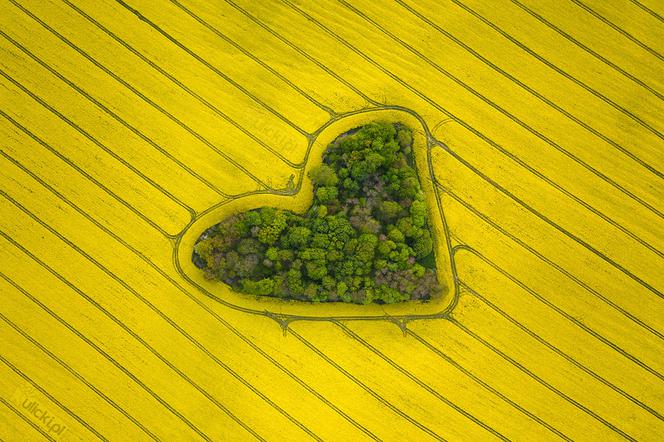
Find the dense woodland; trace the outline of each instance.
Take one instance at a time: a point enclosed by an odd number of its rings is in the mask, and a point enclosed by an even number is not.
[[[308,175],[314,186],[313,204],[304,216],[276,208],[266,207],[235,215],[208,229],[197,242],[193,256],[194,263],[205,271],[206,277],[227,283],[237,291],[249,294],[307,301],[340,301],[350,303],[394,303],[409,300],[427,300],[440,294],[441,290],[436,275],[432,236],[428,223],[426,204],[413,163],[411,130],[402,125],[375,122],[342,135],[329,145],[324,155],[322,164],[312,169]]]

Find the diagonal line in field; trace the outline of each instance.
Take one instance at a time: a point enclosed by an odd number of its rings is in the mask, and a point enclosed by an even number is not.
[[[589,125],[538,92],[514,76],[499,67],[455,36],[422,14],[405,3],[401,0],[394,0],[401,6],[455,43],[483,63],[543,102],[565,116],[569,119],[604,141],[661,179],[664,175],[654,167],[644,161],[624,147],[607,136]]]
[[[116,0],[116,2],[125,8],[137,17],[137,19],[145,23],[171,42],[224,79],[232,84],[246,95],[251,98],[263,107],[270,112],[307,138],[311,137],[311,134],[303,130],[303,129],[256,96],[217,68],[210,64],[193,51],[188,48],[154,23],[144,16],[137,10],[130,6],[122,0]]]
[[[450,190],[438,184],[437,185],[445,195],[448,195],[476,216],[484,221],[503,235],[510,239],[545,263],[552,267],[584,289],[598,298],[634,322],[660,339],[664,340],[664,335],[660,332],[652,327],[642,322],[639,318],[623,309],[598,292],[580,279],[573,275],[556,263],[539,252],[519,238],[508,232],[488,217],[480,212],[474,207]]]
[[[0,194],[23,212],[89,261],[132,294],[182,335],[207,356],[247,388],[314,439],[319,439],[314,433],[280,407],[212,353],[166,315],[135,290],[91,256],[81,249],[4,192],[0,189]],[[232,419],[254,436],[260,438],[255,432],[208,392],[190,378],[170,361],[158,352],[139,335],[124,324],[121,320],[110,313],[99,304],[46,264],[31,254],[31,257],[79,294],[140,343],[156,357],[209,400]],[[1,235],[25,252],[28,251],[0,230]],[[80,335],[85,341],[94,345],[88,338]],[[165,406],[171,410],[170,405],[164,402]],[[182,418],[185,422],[189,422],[183,415]],[[115,362],[116,367],[121,365]],[[137,380],[132,374],[132,379]]]
[[[421,430],[438,440],[445,441],[445,439],[424,425],[417,421],[381,396],[372,389],[357,378],[351,373],[346,370],[315,346],[291,328],[288,332],[292,335],[330,365],[373,397],[379,402]]]
[[[352,338],[383,360],[397,371],[404,375],[423,389],[468,419],[475,423],[501,440],[508,440],[504,435],[464,409],[445,397],[415,375],[407,370],[373,346],[340,321],[333,321],[337,326]]]
[[[660,420],[664,420],[664,416],[625,391],[610,382],[572,357],[544,339],[509,315],[494,304],[461,281],[460,285],[471,292],[474,296],[518,328],[549,349],[592,377],[599,382],[610,388]],[[536,292],[512,275],[469,246],[465,245],[462,248],[467,250],[481,259],[494,269],[526,291],[530,294],[537,293],[536,300],[544,297]]]
[[[26,333],[9,319],[0,313],[0,318],[13,328],[27,340],[38,348],[56,362],[75,378],[93,391],[105,401],[114,408],[155,441],[159,439],[155,435],[133,416],[129,414],[119,405],[88,380],[53,353],[32,337]],[[25,296],[32,300],[33,302],[38,301],[30,294],[8,277],[0,272],[0,276],[13,286]],[[5,232],[0,232],[1,237]]]
[[[574,324],[623,356],[661,380],[664,380],[664,376],[615,344],[611,341],[602,336],[580,321],[566,312],[556,305],[548,300],[542,297],[524,285],[522,288],[532,294],[535,298],[567,319]],[[479,217],[499,230],[499,227],[484,215],[478,212],[456,195],[449,191],[442,188],[442,190],[445,194],[449,195],[470,210]],[[521,242],[524,248],[530,247]],[[513,240],[517,241],[513,236],[508,236]],[[657,336],[661,338],[661,334],[656,334]],[[513,281],[518,284],[520,282]]]
[[[664,95],[645,83],[639,78],[629,73],[622,68],[579,41],[572,36],[556,26],[542,16],[516,0],[508,0],[516,6],[575,45],[606,65],[615,70],[650,92],[661,100],[664,100]],[[511,41],[532,55],[540,61],[553,69],[559,71],[559,68],[552,64],[547,59],[536,54],[524,45],[480,15],[458,0],[451,0],[460,7],[467,11],[499,32]],[[567,76],[567,74],[560,70],[563,75]],[[569,77],[574,82],[574,77]]]
[[[637,0],[627,0],[634,4],[641,9],[660,21],[664,22],[664,17],[660,16],[660,15]]]
[[[100,440],[108,441],[109,440],[105,437],[87,422],[75,413],[69,408],[52,395],[41,386],[22,371],[10,362],[2,355],[0,353],[0,361],[26,382],[55,404],[62,410],[97,437]],[[9,279],[4,274],[0,273],[0,277],[1,277],[9,282]]]
[[[325,404],[375,441],[377,437],[349,415],[340,409],[322,395],[299,378],[292,372],[272,357],[207,306],[193,296],[174,280],[142,254],[85,212],[32,172],[16,161],[17,166],[48,190],[96,226],[132,252],[149,265],[184,294],[218,321],[244,342],[275,366]]]
[[[254,175],[243,166],[213,143],[207,139],[162,107],[139,91],[123,79],[118,76],[95,59],[48,25],[29,11],[18,4],[13,0],[8,0],[11,2],[25,14],[38,23],[68,46],[104,72],[116,81],[131,91],[149,105],[160,112],[195,138],[215,152],[265,189],[270,187]],[[29,55],[41,64],[46,67],[46,63],[30,53]],[[3,36],[8,37],[3,32]],[[13,44],[18,45],[13,40]],[[25,49],[22,45],[20,49]]]
[[[571,439],[559,430],[554,427],[535,414],[515,402],[464,367],[456,361],[410,329],[406,328],[406,334],[411,336],[440,358],[456,368],[483,388],[495,395],[522,413],[546,428],[553,433],[565,440],[571,441]]]
[[[35,141],[49,151],[59,158],[69,166],[97,186],[106,193],[131,211],[137,216],[165,237],[170,237],[171,235],[153,221],[147,217],[97,180],[71,161],[71,160],[53,148],[22,125],[6,114],[0,108],[0,115]],[[0,148],[0,154],[8,160],[16,165],[18,165],[16,160],[9,155],[3,148]]]
[[[370,23],[377,29],[397,42],[431,66],[443,75],[469,92],[523,128],[590,172],[628,196],[632,193],[598,170],[583,161],[577,157],[550,138],[529,125],[477,91],[428,58],[416,49],[390,32],[385,29],[373,20],[343,0],[337,0],[342,4]],[[650,166],[647,168],[661,178],[662,174]]]
[[[513,155],[506,153],[505,149],[465,122],[417,89],[410,85],[376,61],[335,33],[305,12],[295,6],[287,0],[280,0],[284,3],[345,46],[406,88],[444,114],[488,143],[521,164],[527,167],[524,162]],[[664,215],[652,206],[616,183],[609,180],[609,184],[617,188],[623,193],[636,201],[660,217],[664,218]]]
[[[657,58],[661,61],[664,61],[664,57],[656,51],[648,46],[632,35],[589,7],[579,0],[569,0],[573,3],[597,19],[604,23],[610,27],[615,31],[619,33],[649,53]]]
[[[612,266],[660,298],[664,299],[664,295],[645,281],[611,258],[571,232],[551,220],[546,216],[533,208],[524,201],[501,186],[496,182],[473,167],[466,161],[456,154],[450,149],[443,147],[445,151],[450,153],[463,164],[474,172],[490,185],[503,194],[555,229]],[[662,258],[663,254],[650,246],[646,246]],[[444,184],[436,180],[439,185],[444,186]],[[643,245],[648,244],[643,241]]]
[[[625,438],[631,441],[636,442],[634,438],[600,416],[590,409],[569,396],[557,388],[551,385],[537,375],[509,356],[467,328],[460,322],[456,320],[452,315],[448,320],[453,324],[480,343],[513,365],[521,371],[545,387],[570,403],[579,409],[600,422],[608,428]]]
[[[219,108],[194,91],[171,74],[109,30],[96,20],[68,0],[61,0],[87,20],[122,46],[173,83],[193,97],[236,128],[262,147],[274,155],[287,165],[294,168],[301,168],[303,164],[296,164],[289,160],[274,148],[263,141],[250,131],[233,119]]]
[[[42,435],[45,439],[50,441],[55,442],[55,439],[41,428],[36,425],[33,421],[28,419],[21,413],[10,403],[0,396],[0,402],[11,411],[18,417],[32,427],[36,431]]]
[[[28,49],[24,47],[0,30],[0,35],[27,55],[55,76],[95,105],[144,141],[190,174],[219,195],[225,198],[230,196],[218,188],[174,156],[164,148],[145,135],[109,109],[89,94],[31,53]],[[23,89],[26,93],[30,94],[27,89]],[[32,94],[33,99],[37,96]],[[6,78],[11,81],[11,78],[7,77]],[[18,86],[17,82],[14,83]]]

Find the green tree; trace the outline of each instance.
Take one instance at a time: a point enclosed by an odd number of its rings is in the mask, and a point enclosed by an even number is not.
[[[241,286],[243,291],[249,294],[256,295],[264,296],[271,295],[274,289],[274,280],[270,278],[265,278],[258,281],[254,281],[249,279],[241,279]]]
[[[392,222],[393,220],[397,219],[403,210],[402,206],[398,203],[394,201],[387,200],[380,203],[380,207],[379,211],[380,215],[380,219],[384,220],[388,222]]]
[[[335,171],[333,168],[326,164],[322,164],[312,168],[308,174],[314,185],[321,186],[336,186],[339,180]]]
[[[302,226],[297,226],[299,227],[294,227],[289,230],[288,237],[289,244],[293,247],[297,249],[301,248],[307,245],[311,237],[311,231],[309,228]]]
[[[432,252],[433,248],[433,241],[430,234],[427,230],[423,230],[422,235],[415,240],[413,244],[413,250],[417,259],[423,258],[427,256]]]
[[[397,140],[401,148],[408,152],[413,140],[412,137],[410,130],[403,128],[405,129],[400,129],[397,133]]]
[[[434,268],[430,268],[433,255],[433,240],[428,226],[426,204],[411,157],[412,132],[402,124],[375,122],[353,130],[329,144],[322,163],[307,173],[313,184],[314,204],[304,215],[270,207],[266,207],[231,216],[206,231],[197,242],[192,258],[195,264],[204,270],[206,277],[219,279],[239,291],[259,296],[269,296],[318,302],[329,300],[358,303],[380,302],[391,303],[412,299],[428,299],[441,293]]]
[[[307,261],[305,266],[306,268],[307,277],[312,280],[317,281],[321,281],[327,274],[327,269],[325,261]]]
[[[316,192],[316,196],[319,202],[323,204],[330,203],[337,200],[338,196],[338,188],[329,186],[325,186],[317,189]]]
[[[410,214],[413,226],[418,227],[424,227],[426,220],[426,206],[424,202],[415,200],[412,204],[410,208]]]

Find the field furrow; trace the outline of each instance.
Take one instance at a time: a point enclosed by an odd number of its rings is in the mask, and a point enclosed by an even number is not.
[[[564,435],[557,429],[470,374],[467,370],[442,358],[426,347],[410,338],[404,339],[402,331],[392,324],[379,322],[357,322],[343,325],[342,329],[348,332],[350,336],[389,364],[401,367],[421,383],[434,390],[475,417],[479,421],[491,428],[499,430],[503,436],[511,440],[527,433],[538,440],[557,440]],[[415,352],[420,356],[415,360],[410,355]]]
[[[405,8],[411,12],[415,11],[432,26],[437,25],[442,31],[455,37],[500,67],[511,73],[521,81],[532,86],[558,104],[570,103],[572,113],[585,112],[570,99],[578,92],[589,98],[591,93],[595,98],[591,102],[613,103],[642,119],[653,121],[657,119],[657,109],[662,108],[661,93],[633,75],[598,54],[587,51],[573,41],[545,26],[522,10],[506,4],[504,8],[519,17],[521,25],[517,28],[498,18],[499,10],[475,9],[473,5],[460,1],[453,1],[448,3],[420,2],[416,4],[402,0]],[[614,126],[602,135],[623,136],[623,128]],[[470,26],[483,32],[473,33],[464,32]],[[635,121],[631,120],[630,127],[634,127]]]
[[[103,434],[119,435],[119,430],[125,422],[112,419],[114,413],[105,408],[92,397],[86,397],[86,393],[79,384],[68,382],[67,377],[54,367],[50,367],[47,361],[35,357],[34,352],[26,351],[17,345],[12,345],[12,356],[20,362],[30,362],[26,370],[30,370],[30,366],[39,367],[32,374],[34,378],[15,365],[15,363],[4,358],[0,363],[2,397],[33,423],[36,419],[33,413],[36,411],[38,416],[45,413],[55,419],[51,423],[60,427],[51,426],[51,431],[41,422],[42,429],[46,432],[58,433],[64,426],[70,439],[79,441],[109,438]],[[90,412],[91,408],[85,409],[85,400],[108,413],[109,419],[99,423],[99,417]],[[134,440],[147,440],[145,434],[132,433]],[[14,332],[3,321],[3,331],[9,336]],[[12,287],[3,280],[0,284],[8,293]],[[36,409],[30,406],[33,402],[37,405]],[[2,426],[9,425],[9,422],[4,422]],[[61,402],[58,397],[67,402]]]
[[[40,440],[49,440],[46,435],[47,433],[22,414],[17,407],[5,399],[0,397],[0,436],[4,439],[8,439],[18,434],[26,438],[30,438]]]
[[[270,29],[258,26],[243,9],[231,2],[221,2],[213,4],[186,0],[173,2],[181,9],[204,26],[240,45],[246,53],[257,58],[296,85],[309,96],[337,112],[349,112],[369,106],[368,98],[362,96],[360,91],[355,90],[346,82],[332,76],[319,61],[308,57],[301,49]],[[271,140],[279,140],[280,133],[269,133]]]
[[[593,0],[585,0],[583,3],[594,12],[615,24],[628,33],[655,51],[661,54],[664,53],[664,33],[661,28],[661,23],[658,19],[639,7],[638,4],[629,0],[620,0],[609,4],[604,2]]]
[[[401,371],[395,369],[385,361],[356,341],[346,339],[344,347],[340,348],[335,342],[347,335],[334,324],[313,322],[305,324],[293,324],[291,333],[315,347],[324,361],[328,360],[341,371],[348,372],[358,384],[369,390],[382,402],[422,430],[422,437],[432,437],[437,439],[456,440],[498,439],[500,434],[466,410],[458,411],[459,406],[439,392],[430,387],[426,389],[417,380]],[[366,367],[372,367],[368,372]]]
[[[412,20],[397,20],[403,11],[395,11],[393,15],[387,14],[375,3],[352,5],[341,2],[349,9],[396,42],[395,52],[409,52],[416,55],[426,64],[465,89],[478,94],[515,120],[539,133],[544,133],[548,127],[555,125],[560,128],[559,137],[553,141],[593,168],[621,183],[627,182],[635,176],[650,177],[651,187],[658,176],[648,172],[650,165],[627,160],[615,151],[639,154],[641,146],[664,147],[664,142],[635,122],[631,127],[620,127],[627,133],[618,139],[608,138],[602,134],[612,132],[617,115],[606,111],[606,103],[573,84],[567,89],[561,87],[558,81],[555,96],[551,99],[536,95],[521,82],[508,74],[470,48],[442,35],[412,16]],[[580,97],[588,93],[587,105],[582,108],[576,106]],[[528,81],[532,84],[535,79],[528,64],[521,67],[528,70]],[[536,89],[541,85],[552,84],[551,78],[546,78],[534,84]],[[656,120],[658,115],[656,105],[649,117]],[[523,61],[509,55],[516,65],[524,65]],[[601,150],[606,156],[597,155],[599,145],[606,146]],[[429,42],[433,40],[440,42],[433,48]],[[345,15],[347,11],[342,8],[338,13]],[[408,36],[418,36],[409,40]]]
[[[662,427],[661,420],[629,401],[623,396],[606,386],[594,381],[586,374],[551,350],[544,347],[527,334],[514,326],[471,295],[462,295],[453,315],[453,321],[464,331],[473,337],[479,343],[486,346],[507,360],[519,367],[521,371],[529,375],[546,387],[623,437],[631,436],[638,440],[652,438],[652,429]]]
[[[450,321],[427,321],[413,323],[409,328],[409,336],[414,338],[419,342],[425,342],[426,346],[442,358],[449,358],[518,404],[524,409],[551,426],[560,430],[565,436],[574,440],[587,440],[593,438],[600,438],[608,440],[617,440],[621,437],[594,418],[550,389],[486,346],[478,345],[476,340]]]
[[[59,315],[77,316],[73,306],[88,312],[85,316],[77,317],[78,321],[90,322],[95,319],[100,322],[101,316],[98,312],[89,317],[91,308],[86,308],[72,289],[52,275],[18,248],[7,251],[19,256],[13,263],[19,264],[26,263],[24,268],[33,270],[32,275],[42,276],[41,282],[31,281],[29,276],[19,274],[16,270],[3,267],[3,273],[10,271],[16,276],[15,284],[41,303],[51,302],[49,310],[55,314],[54,310],[58,304],[60,309],[57,318],[36,304],[24,293],[15,288],[6,293],[5,316],[10,316],[15,328],[3,322],[3,327],[9,327],[17,334],[13,340],[24,348],[18,354],[32,354],[29,360],[16,362],[20,367],[33,361],[34,371],[40,367],[53,367],[53,378],[75,376],[78,382],[94,386],[98,400],[104,399],[100,406],[100,418],[104,418],[103,409],[110,408],[106,414],[109,424],[116,422],[123,427],[125,434],[136,434],[137,439],[152,435],[162,438],[175,434],[196,434],[181,418],[167,409],[164,400],[150,389],[148,383],[160,381],[148,373],[136,374],[124,368],[125,372],[117,367],[119,363],[109,352],[111,343],[95,348],[85,341],[86,337]],[[4,248],[9,249],[8,242],[3,239]],[[121,422],[128,419],[130,424]],[[42,299],[48,296],[55,299]],[[16,315],[20,310],[24,313]],[[47,362],[34,363],[43,360]]]
[[[577,278],[585,282],[619,305],[631,302],[635,308],[658,311],[664,306],[658,290],[643,279],[656,281],[662,261],[643,246],[620,247],[615,241],[613,251],[610,247],[616,233],[607,233],[602,239],[602,232],[597,226],[594,231],[570,232],[517,200],[504,193],[479,177],[450,155],[439,149],[433,153],[438,156],[438,170],[446,170],[445,174],[439,173],[441,186],[513,236],[517,237]],[[629,287],[630,291],[625,296],[625,290],[616,290],[615,287]],[[559,204],[556,208],[558,216],[564,215]],[[614,289],[606,289],[606,284],[614,284]],[[585,228],[583,224],[577,222],[576,227]],[[594,268],[592,273],[584,270]]]
[[[45,109],[31,107],[35,102],[14,85],[4,78],[0,78],[0,82],[10,92],[3,94],[3,99],[12,99],[12,109],[8,109],[9,113],[2,115],[4,123],[2,130],[4,138],[3,152],[18,161],[35,162],[45,168],[55,167],[59,164],[70,169],[71,175],[75,173],[106,189],[107,193],[127,202],[127,206],[155,228],[167,234],[176,234],[189,222],[191,216],[186,207],[173,198],[157,186],[139,186],[135,185],[138,176],[116,161],[71,127],[62,124],[60,119]],[[100,153],[96,155],[82,155],[81,146]],[[63,143],[62,138],[69,140]]]
[[[471,276],[462,278],[463,285],[473,292],[490,307],[506,319],[511,319],[522,326],[522,330],[529,330],[541,339],[606,381],[632,397],[639,397],[648,406],[657,408],[657,391],[663,387],[664,379],[661,375],[661,356],[656,353],[657,345],[652,345],[649,353],[645,348],[635,355],[617,346],[609,346],[599,340],[596,332],[585,323],[580,321],[575,317],[567,317],[549,307],[537,298],[538,294],[527,290],[517,284],[470,252],[460,251],[457,259],[465,264],[464,268]],[[541,324],[555,324],[559,331],[555,336]],[[580,311],[576,316],[583,318]]]
[[[553,6],[541,2],[508,0],[501,0],[499,8],[489,10],[486,6],[475,0],[463,2],[510,32],[514,32],[526,41],[533,42],[544,33],[554,32],[572,42],[597,58],[603,58],[641,80],[660,93],[664,92],[664,81],[661,76],[661,66],[658,59],[575,4],[571,1],[561,3],[557,10]],[[528,24],[532,23],[532,26],[514,26],[522,18],[526,19]],[[541,39],[544,43],[549,39]],[[548,58],[548,51],[544,56]]]
[[[94,90],[97,94],[92,97],[120,119],[126,122],[130,121],[135,133],[150,140],[172,155],[174,151],[180,154],[174,156],[215,186],[221,187],[219,183],[228,182],[237,186],[232,189],[221,188],[228,193],[241,193],[241,188],[235,183],[244,184],[244,188],[260,185],[246,166],[237,167],[237,161],[230,155],[220,150],[220,146],[202,136],[159,104],[148,98],[139,89],[123,87],[118,81],[48,30],[19,10],[10,10],[13,14],[2,15],[8,35],[16,44],[6,41],[7,45],[16,47],[12,50],[24,59],[32,71],[43,72],[46,77],[60,85],[54,77],[53,70],[84,91]],[[25,75],[18,77],[24,82],[30,79],[37,80],[33,77]],[[176,147],[184,142],[189,147],[183,150]],[[38,38],[26,40],[22,35],[38,36]],[[81,66],[89,66],[89,69],[81,69]],[[68,91],[70,87],[60,88]],[[48,75],[45,71],[52,71]],[[52,51],[53,46],[58,48]]]
[[[605,194],[613,194],[623,199],[632,199],[649,208],[661,203],[650,195],[653,191],[642,185],[644,196],[636,195],[611,179],[607,174],[585,163],[570,151],[576,148],[577,141],[552,139],[524,122],[515,121],[511,114],[473,89],[469,90],[443,75],[433,67],[425,64],[414,53],[392,50],[396,42],[369,25],[360,29],[347,24],[357,15],[348,10],[340,10],[329,27],[321,23],[328,20],[329,8],[310,6],[304,9],[283,7],[278,15],[272,9],[269,16],[256,5],[252,5],[252,13],[269,22],[310,18],[315,22],[306,21],[302,23],[322,39],[329,40],[347,60],[359,58],[358,63],[375,66],[370,84],[375,84],[375,76],[380,75],[390,84],[395,82],[401,86],[395,93],[402,97],[406,89],[436,109],[438,115],[433,115],[433,128],[444,121],[451,118],[502,149],[536,170],[546,170],[551,181],[566,187],[565,180],[571,175],[577,183],[582,178],[593,185],[587,188]],[[361,72],[355,72],[354,78],[358,80],[368,73],[364,67]],[[431,78],[436,78],[437,88],[432,89],[428,87]],[[419,112],[429,117],[429,106]],[[421,110],[422,104],[415,100],[415,109]],[[653,146],[653,155],[659,159],[658,150]],[[302,42],[303,48],[308,43]],[[578,198],[586,197],[583,193]]]
[[[296,421],[284,407],[294,414],[305,413],[298,417],[305,421],[311,418],[310,411],[319,410],[315,415],[330,414],[326,419],[307,422],[307,427],[316,430],[319,424],[324,431],[334,431],[349,425],[348,432],[354,430],[349,423],[314,396],[307,396],[307,402],[302,398],[296,403],[287,401],[281,405],[282,399],[292,388],[301,391],[302,387],[259,356],[253,372],[239,377],[232,367],[245,361],[244,354],[249,350],[225,329],[225,335],[218,330],[219,324],[198,308],[198,313],[181,317],[177,310],[182,294],[170,286],[154,289],[165,281],[151,270],[128,283],[120,279],[102,264],[115,254],[108,249],[105,253],[94,249],[94,243],[88,251],[91,256],[87,260],[74,250],[50,236],[56,244],[48,244],[44,250],[39,250],[40,255],[58,248],[60,258],[66,260],[67,265],[57,262],[49,263],[66,281],[70,281],[110,311],[114,318],[123,318],[122,326],[148,342],[140,344],[154,348],[160,361],[179,361],[171,369],[181,375],[194,371],[191,383],[204,386],[196,390],[210,392],[210,398],[218,397],[237,406],[247,400],[247,396],[257,395],[264,400],[263,407],[256,409],[256,421],[251,422],[252,427],[265,434],[277,433],[289,437],[294,437],[303,430],[294,426],[292,422],[283,421],[286,416]],[[122,263],[132,259],[128,250],[120,246],[114,252],[124,255]],[[70,270],[88,267],[85,278],[78,277]],[[166,320],[172,329],[167,335],[163,329]],[[10,232],[13,238],[21,238],[15,227]],[[272,416],[263,424],[259,424],[260,416]],[[235,354],[238,358],[230,362],[228,354]],[[56,228],[60,227],[57,218],[53,218]],[[91,267],[91,258],[98,263]],[[270,409],[272,403],[280,410]],[[279,336],[278,328],[274,328],[273,332]],[[63,207],[72,217],[76,215]],[[195,370],[197,366],[206,368],[202,370]],[[233,349],[232,342],[240,347]],[[97,236],[104,235],[97,230]],[[173,296],[166,297],[169,291]]]
[[[456,236],[459,240],[472,246],[466,250],[458,249],[460,254],[470,254],[483,263],[484,267],[488,268],[505,280],[509,280],[525,297],[527,301],[537,306],[549,315],[562,316],[556,320],[567,319],[570,323],[563,322],[566,327],[576,325],[575,333],[579,333],[583,330],[591,332],[602,342],[604,350],[620,360],[625,368],[631,367],[631,363],[610,351],[610,348],[620,349],[620,354],[627,355],[639,361],[643,360],[655,367],[661,367],[661,333],[639,318],[648,316],[633,308],[632,313],[621,309],[567,277],[509,239],[482,239],[493,232],[491,228],[469,214],[465,217],[458,218],[454,221],[465,221],[469,227]],[[627,385],[638,386],[642,383],[643,370],[633,366],[632,369],[619,372],[602,370],[603,374],[611,379],[614,375],[621,382],[628,381]],[[584,348],[569,348],[572,354],[583,354]],[[585,355],[584,360],[591,365],[600,362]],[[538,269],[537,277],[532,274],[529,269]],[[648,390],[643,390],[638,394],[648,394]],[[449,207],[460,207],[450,203]],[[653,402],[658,398],[654,395]]]
[[[664,11],[661,1],[409,0],[265,0],[5,0],[0,2],[0,411],[0,441],[138,440],[309,441],[660,440],[664,429]],[[244,294],[202,274],[191,260],[193,246],[207,228],[237,213],[268,205],[301,212],[311,200],[311,172],[336,136],[377,119],[405,123],[414,130],[412,150],[434,236],[434,255],[418,262],[435,268],[447,288],[441,297],[392,305],[307,302]],[[343,203],[378,205],[372,216],[388,223],[378,241],[398,238],[400,228],[410,248],[428,247],[412,237],[405,210],[396,219],[383,212],[386,185],[406,209],[414,198],[400,176],[364,186],[365,199],[342,196],[359,172],[353,155],[340,163],[339,204],[312,211],[321,227]],[[314,277],[309,257],[264,259],[245,245],[229,283],[246,286],[243,266],[255,266],[259,280],[275,269],[301,268],[306,297],[317,286],[345,290],[327,277]],[[355,287],[363,271],[354,267],[347,288],[355,299],[372,295]],[[375,247],[371,277],[386,267],[385,248]],[[355,212],[351,221],[362,232],[374,229]],[[361,253],[347,245],[343,259],[354,265]],[[300,251],[289,236],[270,245]],[[255,283],[262,292],[273,280]],[[376,141],[372,151],[390,150]],[[407,135],[396,139],[407,150]],[[326,265],[337,259],[325,253]]]
[[[66,12],[77,20],[82,20],[100,39],[100,43],[123,52],[137,52],[131,58],[135,60],[134,65],[142,67],[135,79],[146,87],[156,88],[145,80],[147,75],[157,78],[167,89],[175,112],[212,141],[222,143],[223,151],[233,155],[239,163],[257,166],[262,161],[277,161],[284,170],[291,163],[296,164],[302,162],[307,146],[306,134],[327,121],[329,114],[313,104],[301,94],[272,73],[173,5],[160,5],[159,12],[171,17],[180,17],[174,23],[187,22],[188,35],[173,34],[179,29],[164,29],[148,17],[138,18],[131,10],[115,2],[72,2]],[[300,109],[303,113],[302,119],[292,121],[284,115],[284,106],[291,112]],[[256,95],[255,83],[270,86],[270,90]],[[210,46],[225,45],[214,52],[207,50]],[[136,26],[121,26],[126,22],[135,22]],[[163,97],[163,93],[155,92],[155,97]]]

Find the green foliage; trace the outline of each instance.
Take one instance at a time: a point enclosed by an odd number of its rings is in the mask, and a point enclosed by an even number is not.
[[[311,236],[311,231],[308,227],[298,226],[300,227],[295,227],[289,230],[288,237],[288,241],[289,245],[296,249],[304,247],[308,244]]]
[[[424,227],[426,220],[426,206],[424,202],[416,200],[412,204],[410,208],[410,214],[413,226],[418,227]]]
[[[336,186],[338,182],[338,178],[336,173],[333,168],[326,164],[321,164],[311,169],[308,174],[309,178],[310,178],[315,186]]]
[[[242,279],[241,282],[242,291],[254,295],[266,296],[272,294],[274,289],[274,280],[270,278],[265,278],[258,281],[254,281],[249,279]]]
[[[338,196],[338,189],[335,187],[328,186],[324,186],[317,189],[315,194],[319,202],[323,204],[326,204],[337,200]]]
[[[350,134],[342,136],[329,145],[321,165],[311,169],[308,174],[314,185],[314,203],[305,217],[287,211],[266,207],[233,216],[209,229],[196,244],[193,258],[195,263],[205,270],[206,277],[218,279],[247,294],[317,302],[332,301],[359,303],[393,303],[413,299],[428,299],[440,292],[434,268],[420,264],[432,259],[433,242],[428,224],[426,206],[411,156],[412,134],[407,127],[383,123],[371,123]]]
[[[410,147],[412,143],[412,135],[410,131],[410,130],[403,128],[405,129],[400,129],[397,134],[397,140],[401,148],[405,150],[410,148]]]
[[[433,248],[433,241],[429,231],[423,229],[422,235],[415,239],[413,246],[413,250],[417,259],[421,259],[427,256],[432,252]]]
[[[402,206],[398,203],[394,201],[387,200],[380,203],[380,214],[385,221],[391,221],[399,218],[399,216],[403,210]]]

